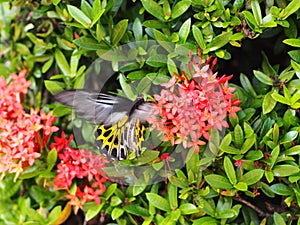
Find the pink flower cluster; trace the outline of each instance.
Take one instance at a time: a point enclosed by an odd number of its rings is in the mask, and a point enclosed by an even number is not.
[[[68,204],[75,206],[75,214],[86,202],[93,201],[100,205],[100,195],[105,192],[106,188],[103,183],[108,179],[102,169],[108,161],[107,161],[105,156],[95,154],[88,150],[78,149],[74,149],[68,145],[74,139],[72,134],[68,140],[63,132],[61,138],[54,137],[55,142],[50,145],[51,149],[55,148],[58,153],[58,158],[61,160],[57,166],[57,174],[55,178],[54,183],[58,189],[65,189],[68,193],[66,196],[69,200]],[[72,185],[76,181],[76,183],[80,183],[80,185],[76,187],[76,192],[71,194],[70,189]]]
[[[189,64],[190,80],[183,70],[182,75],[176,74],[172,77],[168,83],[162,85],[164,88],[159,95],[153,95],[157,102],[153,104],[154,108],[152,115],[148,121],[152,130],[159,130],[163,137],[161,141],[170,141],[172,145],[177,144],[182,144],[186,148],[193,147],[195,152],[199,152],[199,146],[207,143],[201,138],[202,137],[209,141],[209,129],[214,128],[220,130],[224,127],[228,127],[226,120],[228,115],[235,117],[234,113],[240,110],[238,106],[241,101],[237,99],[233,99],[233,91],[236,89],[228,86],[228,81],[232,76],[226,77],[225,75],[220,78],[217,77],[217,73],[213,73],[212,70],[217,61],[215,59],[210,67],[210,58],[206,61],[205,66],[201,64],[201,57],[199,53],[198,64],[191,56],[191,63]]]
[[[52,133],[59,129],[53,125],[55,118],[50,112],[48,115],[41,109],[40,116],[36,110],[31,109],[30,114],[26,113],[21,103],[23,95],[27,93],[30,82],[25,80],[26,73],[26,69],[17,74],[11,74],[9,82],[3,78],[5,77],[0,77],[0,175],[0,179],[3,179],[6,173],[15,173],[15,180],[26,167],[33,165],[35,159],[40,157],[40,150],[45,147]]]

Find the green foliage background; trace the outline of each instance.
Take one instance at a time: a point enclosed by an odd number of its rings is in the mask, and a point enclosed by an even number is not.
[[[242,109],[236,119],[230,119],[230,127],[220,145],[220,150],[214,162],[204,171],[200,171],[200,156],[190,151],[190,158],[185,167],[169,178],[168,184],[160,183],[152,185],[121,187],[116,184],[110,184],[100,206],[87,204],[85,210],[86,219],[90,220],[100,212],[104,212],[106,224],[196,224],[300,224],[299,216],[300,192],[299,182],[300,176],[300,140],[299,136],[300,80],[299,0],[233,0],[185,0],[179,1],[167,0],[155,1],[151,0],[131,1],[127,0],[63,1],[58,0],[20,1],[0,1],[0,21],[1,43],[0,74],[6,77],[25,68],[29,68],[28,78],[31,82],[30,92],[25,102],[27,108],[38,107],[48,110],[53,109],[57,116],[66,116],[58,119],[61,127],[71,132],[71,126],[66,123],[70,111],[53,103],[52,95],[62,90],[83,88],[86,70],[91,63],[102,57],[104,53],[129,42],[155,40],[168,54],[160,54],[155,49],[149,53],[141,46],[131,55],[133,63],[120,67],[119,58],[113,55],[104,59],[110,61],[114,71],[120,71],[124,74],[122,87],[123,93],[129,98],[138,93],[131,93],[129,83],[134,81],[142,85],[146,77],[151,81],[154,73],[163,81],[175,71],[177,62],[187,62],[188,49],[195,52],[199,46],[205,58],[210,55],[223,59],[221,66],[230,68],[233,57],[237,66],[248,66],[247,61],[240,61],[232,55],[240,47],[239,55],[246,51],[254,58],[262,59],[258,68],[247,74],[235,74],[236,96],[242,100]],[[11,206],[4,205],[0,206],[0,224],[14,224],[27,218],[25,224],[52,224],[62,210],[54,206],[62,203],[48,191],[42,198],[42,186],[26,193],[33,201],[16,196],[22,189],[22,182],[26,182],[26,175],[14,184],[11,178],[0,182],[1,198],[9,202],[18,213],[11,215]],[[263,43],[273,42],[271,51],[254,56],[255,49],[246,49],[244,43],[254,42],[259,39]],[[43,214],[46,219],[41,219],[37,210],[41,204],[46,204],[50,213]],[[278,59],[279,64],[273,65],[267,57]],[[237,160],[241,160],[243,168],[233,166]],[[242,71],[237,69],[231,73]]]

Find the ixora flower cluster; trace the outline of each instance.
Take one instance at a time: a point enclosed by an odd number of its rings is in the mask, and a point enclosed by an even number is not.
[[[100,204],[100,195],[105,192],[106,188],[103,183],[107,180],[106,176],[102,169],[108,161],[106,160],[105,156],[101,155],[97,155],[88,150],[80,149],[74,149],[68,145],[74,139],[72,134],[68,140],[66,137],[63,131],[61,138],[54,137],[55,142],[50,145],[50,147],[58,152],[58,158],[61,160],[57,166],[57,174],[54,181],[55,186],[59,189],[66,190],[68,194],[66,196],[69,200],[68,204],[74,206],[75,215],[80,207],[81,208],[86,202],[95,201],[96,204]],[[72,191],[70,190],[73,185],[76,184],[76,178],[79,185]]]
[[[170,141],[172,145],[181,144],[186,148],[193,147],[195,152],[199,152],[199,146],[206,144],[202,137],[209,141],[209,129],[214,128],[220,130],[224,127],[228,127],[226,120],[228,115],[235,117],[234,113],[240,110],[238,106],[241,101],[234,98],[233,91],[236,89],[228,86],[228,81],[233,76],[223,76],[220,78],[217,77],[217,73],[213,73],[212,70],[216,63],[216,59],[210,64],[211,59],[210,57],[203,66],[200,53],[198,57],[198,62],[190,56],[189,72],[191,77],[190,80],[183,70],[181,75],[175,73],[168,83],[162,85],[165,88],[161,90],[160,94],[154,96],[157,102],[153,106],[152,117],[147,120],[151,125],[151,129],[160,131],[163,137],[161,141]]]
[[[39,158],[41,154],[41,149],[45,148],[51,134],[59,129],[51,124],[54,124],[55,118],[50,111],[47,115],[42,109],[38,115],[38,110],[31,110],[30,114],[26,113],[20,101],[27,92],[30,82],[25,80],[26,73],[26,69],[17,74],[10,74],[10,81],[5,80],[4,77],[0,77],[0,175],[1,173],[0,179],[3,179],[6,173],[15,173],[15,180],[25,168],[34,164],[35,159]]]
[[[105,190],[104,182],[106,181],[106,176],[102,170],[105,165],[106,161],[103,157],[95,154],[88,150],[70,148],[69,143],[73,140],[73,135],[67,140],[63,131],[61,137],[54,137],[54,143],[49,143],[50,136],[59,129],[53,125],[55,118],[50,111],[47,115],[42,109],[39,114],[37,110],[31,109],[29,115],[24,109],[21,103],[23,95],[27,93],[30,82],[25,79],[26,73],[26,69],[17,74],[11,74],[8,82],[4,77],[0,77],[0,180],[4,179],[6,173],[15,173],[15,181],[25,168],[33,165],[36,159],[41,157],[41,151],[47,149],[47,144],[50,144],[50,149],[55,149],[58,154],[57,174],[54,178],[54,187],[59,190],[64,190],[67,192],[61,193],[69,200],[68,204],[74,206],[76,213],[86,202],[93,201],[100,203],[100,196]],[[72,185],[76,187],[72,189]]]

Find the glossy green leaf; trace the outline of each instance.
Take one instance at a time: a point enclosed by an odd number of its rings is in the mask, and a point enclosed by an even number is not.
[[[273,80],[268,76],[262,72],[257,70],[253,70],[253,72],[256,78],[261,82],[267,85],[273,85]]]
[[[274,225],[286,225],[286,224],[283,218],[279,213],[275,212],[273,216],[274,220]]]
[[[234,133],[233,131],[234,139],[234,143],[237,147],[241,147],[244,141],[244,136],[243,131],[240,125],[238,123],[234,128]]]
[[[245,140],[241,148],[241,154],[245,154],[247,151],[251,149],[251,148],[254,144],[256,140],[256,135],[254,134],[252,135]]]
[[[207,52],[211,52],[216,50],[222,47],[227,44],[230,40],[230,38],[232,34],[232,32],[225,32],[213,38],[211,42],[207,45],[207,49],[205,49],[205,53],[207,50]]]
[[[262,178],[264,174],[264,170],[260,169],[255,169],[253,170],[252,170],[246,173],[242,176],[242,181],[246,183],[247,185],[251,185],[256,183]]]
[[[55,60],[62,73],[66,76],[69,76],[70,74],[70,68],[68,63],[63,53],[58,49],[56,49],[55,52]]]
[[[54,149],[53,149],[48,153],[47,158],[47,168],[49,171],[54,167],[57,160],[57,151]]]
[[[146,217],[150,216],[150,215],[147,209],[144,208],[137,204],[129,204],[123,207],[123,208],[126,212],[137,216]]]
[[[234,189],[235,188],[238,190],[243,191],[247,191],[248,190],[248,186],[247,183],[243,182],[238,182],[238,183],[234,185]]]
[[[219,175],[215,174],[211,174],[206,176],[205,175],[205,179],[207,183],[211,186],[215,188],[224,189],[231,189],[233,187],[230,182],[226,177]]]
[[[280,19],[284,20],[299,9],[300,7],[300,2],[297,0],[292,0],[281,12],[279,16]]]
[[[64,90],[64,86],[65,84],[61,82],[49,80],[45,80],[44,83],[45,81],[45,86],[48,91],[53,95],[57,94],[57,93],[62,91]]]
[[[279,177],[286,177],[299,172],[300,171],[299,167],[298,167],[291,165],[275,165],[273,169],[273,172],[274,176]]]
[[[272,111],[275,107],[277,102],[276,102],[272,96],[272,92],[273,94],[272,90],[271,92],[268,92],[264,97],[262,106],[263,112],[263,114],[266,114],[272,112]]]
[[[293,51],[289,51],[288,53],[291,58],[298,63],[300,63],[300,50],[291,50]]]
[[[286,133],[280,140],[280,144],[289,143],[296,139],[298,135],[298,132],[296,131],[290,131]]]
[[[295,145],[297,146],[294,146],[290,148],[283,152],[285,155],[299,155],[300,153],[300,145]]]
[[[282,183],[278,183],[271,185],[270,188],[275,194],[281,195],[285,196],[292,195],[294,194],[293,189]]]
[[[192,32],[195,39],[197,43],[201,49],[205,49],[206,47],[206,46],[203,36],[202,32],[200,30],[197,26],[193,25],[192,26]]]
[[[252,95],[250,96],[256,97],[257,95],[251,83],[248,78],[245,74],[241,73],[240,76],[240,81],[243,88],[250,94]]]
[[[177,209],[178,205],[178,199],[177,194],[178,196],[178,190],[177,186],[176,186],[170,182],[168,185],[168,198],[171,209],[173,210]]]
[[[123,208],[119,208],[117,207],[113,209],[111,215],[112,219],[115,220],[119,218],[119,217],[123,215],[124,211],[124,209]]]
[[[224,169],[228,179],[229,179],[230,183],[232,184],[236,184],[237,180],[234,167],[232,162],[231,161],[229,157],[225,156],[224,161]]]
[[[112,183],[114,184],[109,185],[106,190],[104,194],[105,199],[108,200],[113,194],[117,188],[117,184],[116,183]]]
[[[191,19],[190,18],[188,19],[184,22],[179,30],[178,34],[179,36],[180,43],[182,44],[186,43],[187,38],[190,32],[191,23]]]
[[[183,1],[178,1],[176,5],[172,8],[171,13],[171,18],[174,19],[180,16],[187,11],[191,4],[191,1],[189,0],[181,0]]]
[[[101,210],[105,204],[105,201],[102,202],[98,205],[96,204],[87,210],[85,217],[85,218],[88,222],[90,220],[99,214]]]
[[[146,61],[147,64],[153,67],[162,67],[166,65],[167,61],[168,60],[166,55],[162,54],[156,54],[154,55],[149,57]]]
[[[262,18],[261,9],[259,3],[259,1],[257,0],[252,0],[251,3],[251,5],[253,13],[254,18],[256,22],[256,24],[261,25],[262,23]]]
[[[72,5],[67,5],[67,8],[71,16],[78,22],[86,28],[89,28],[92,24],[92,22],[90,18],[84,14],[81,10],[76,7]]]
[[[128,25],[128,19],[126,19],[119,21],[114,27],[112,32],[112,36],[111,41],[113,47],[117,45],[123,37],[126,32]]]
[[[130,99],[134,101],[136,98],[136,96],[133,91],[131,87],[127,82],[125,76],[122,74],[119,75],[120,84],[125,95]]]
[[[146,197],[149,202],[150,203],[157,208],[167,212],[171,211],[171,209],[168,201],[164,198],[159,195],[152,193],[146,193]]]
[[[147,11],[156,18],[160,20],[161,21],[165,21],[165,18],[164,13],[162,7],[156,2],[152,0],[141,0],[141,1],[143,5],[143,6],[146,10]]]
[[[219,224],[219,221],[212,217],[207,216],[203,216],[205,217],[202,217],[198,219],[195,220],[192,225],[214,225]]]
[[[184,215],[188,215],[196,213],[199,213],[199,209],[193,204],[189,203],[184,203],[180,205],[179,209],[181,210],[181,214]]]

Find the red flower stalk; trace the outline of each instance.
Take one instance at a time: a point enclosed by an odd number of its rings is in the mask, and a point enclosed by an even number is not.
[[[237,106],[241,101],[237,99],[233,99],[233,92],[236,88],[228,87],[228,80],[233,76],[217,78],[217,73],[213,73],[212,69],[216,63],[215,59],[210,66],[209,62],[212,58],[209,58],[205,66],[201,64],[201,57],[199,53],[198,64],[193,57],[189,66],[189,71],[192,76],[190,80],[183,70],[181,75],[175,74],[168,83],[162,85],[164,88],[159,95],[153,95],[157,102],[153,104],[153,109],[152,116],[148,121],[151,125],[151,129],[160,131],[163,137],[161,141],[170,141],[172,145],[177,144],[182,144],[186,148],[193,147],[195,152],[199,152],[199,146],[206,144],[202,137],[209,141],[209,129],[214,128],[220,130],[224,127],[229,127],[226,119],[228,115],[235,117],[235,113],[241,109]]]
[[[55,119],[50,112],[47,116],[41,109],[40,115],[38,115],[37,110],[31,109],[30,114],[26,113],[21,103],[22,95],[27,93],[30,82],[25,79],[27,70],[23,70],[18,75],[14,74],[10,75],[11,80],[9,82],[2,77],[0,77],[0,175],[1,173],[0,179],[3,179],[6,173],[15,173],[15,181],[23,169],[34,164],[35,159],[40,157],[40,152],[41,148],[44,148],[49,139],[51,133],[56,131],[59,129],[52,125]],[[40,132],[47,134],[48,135],[44,135],[41,142]]]

